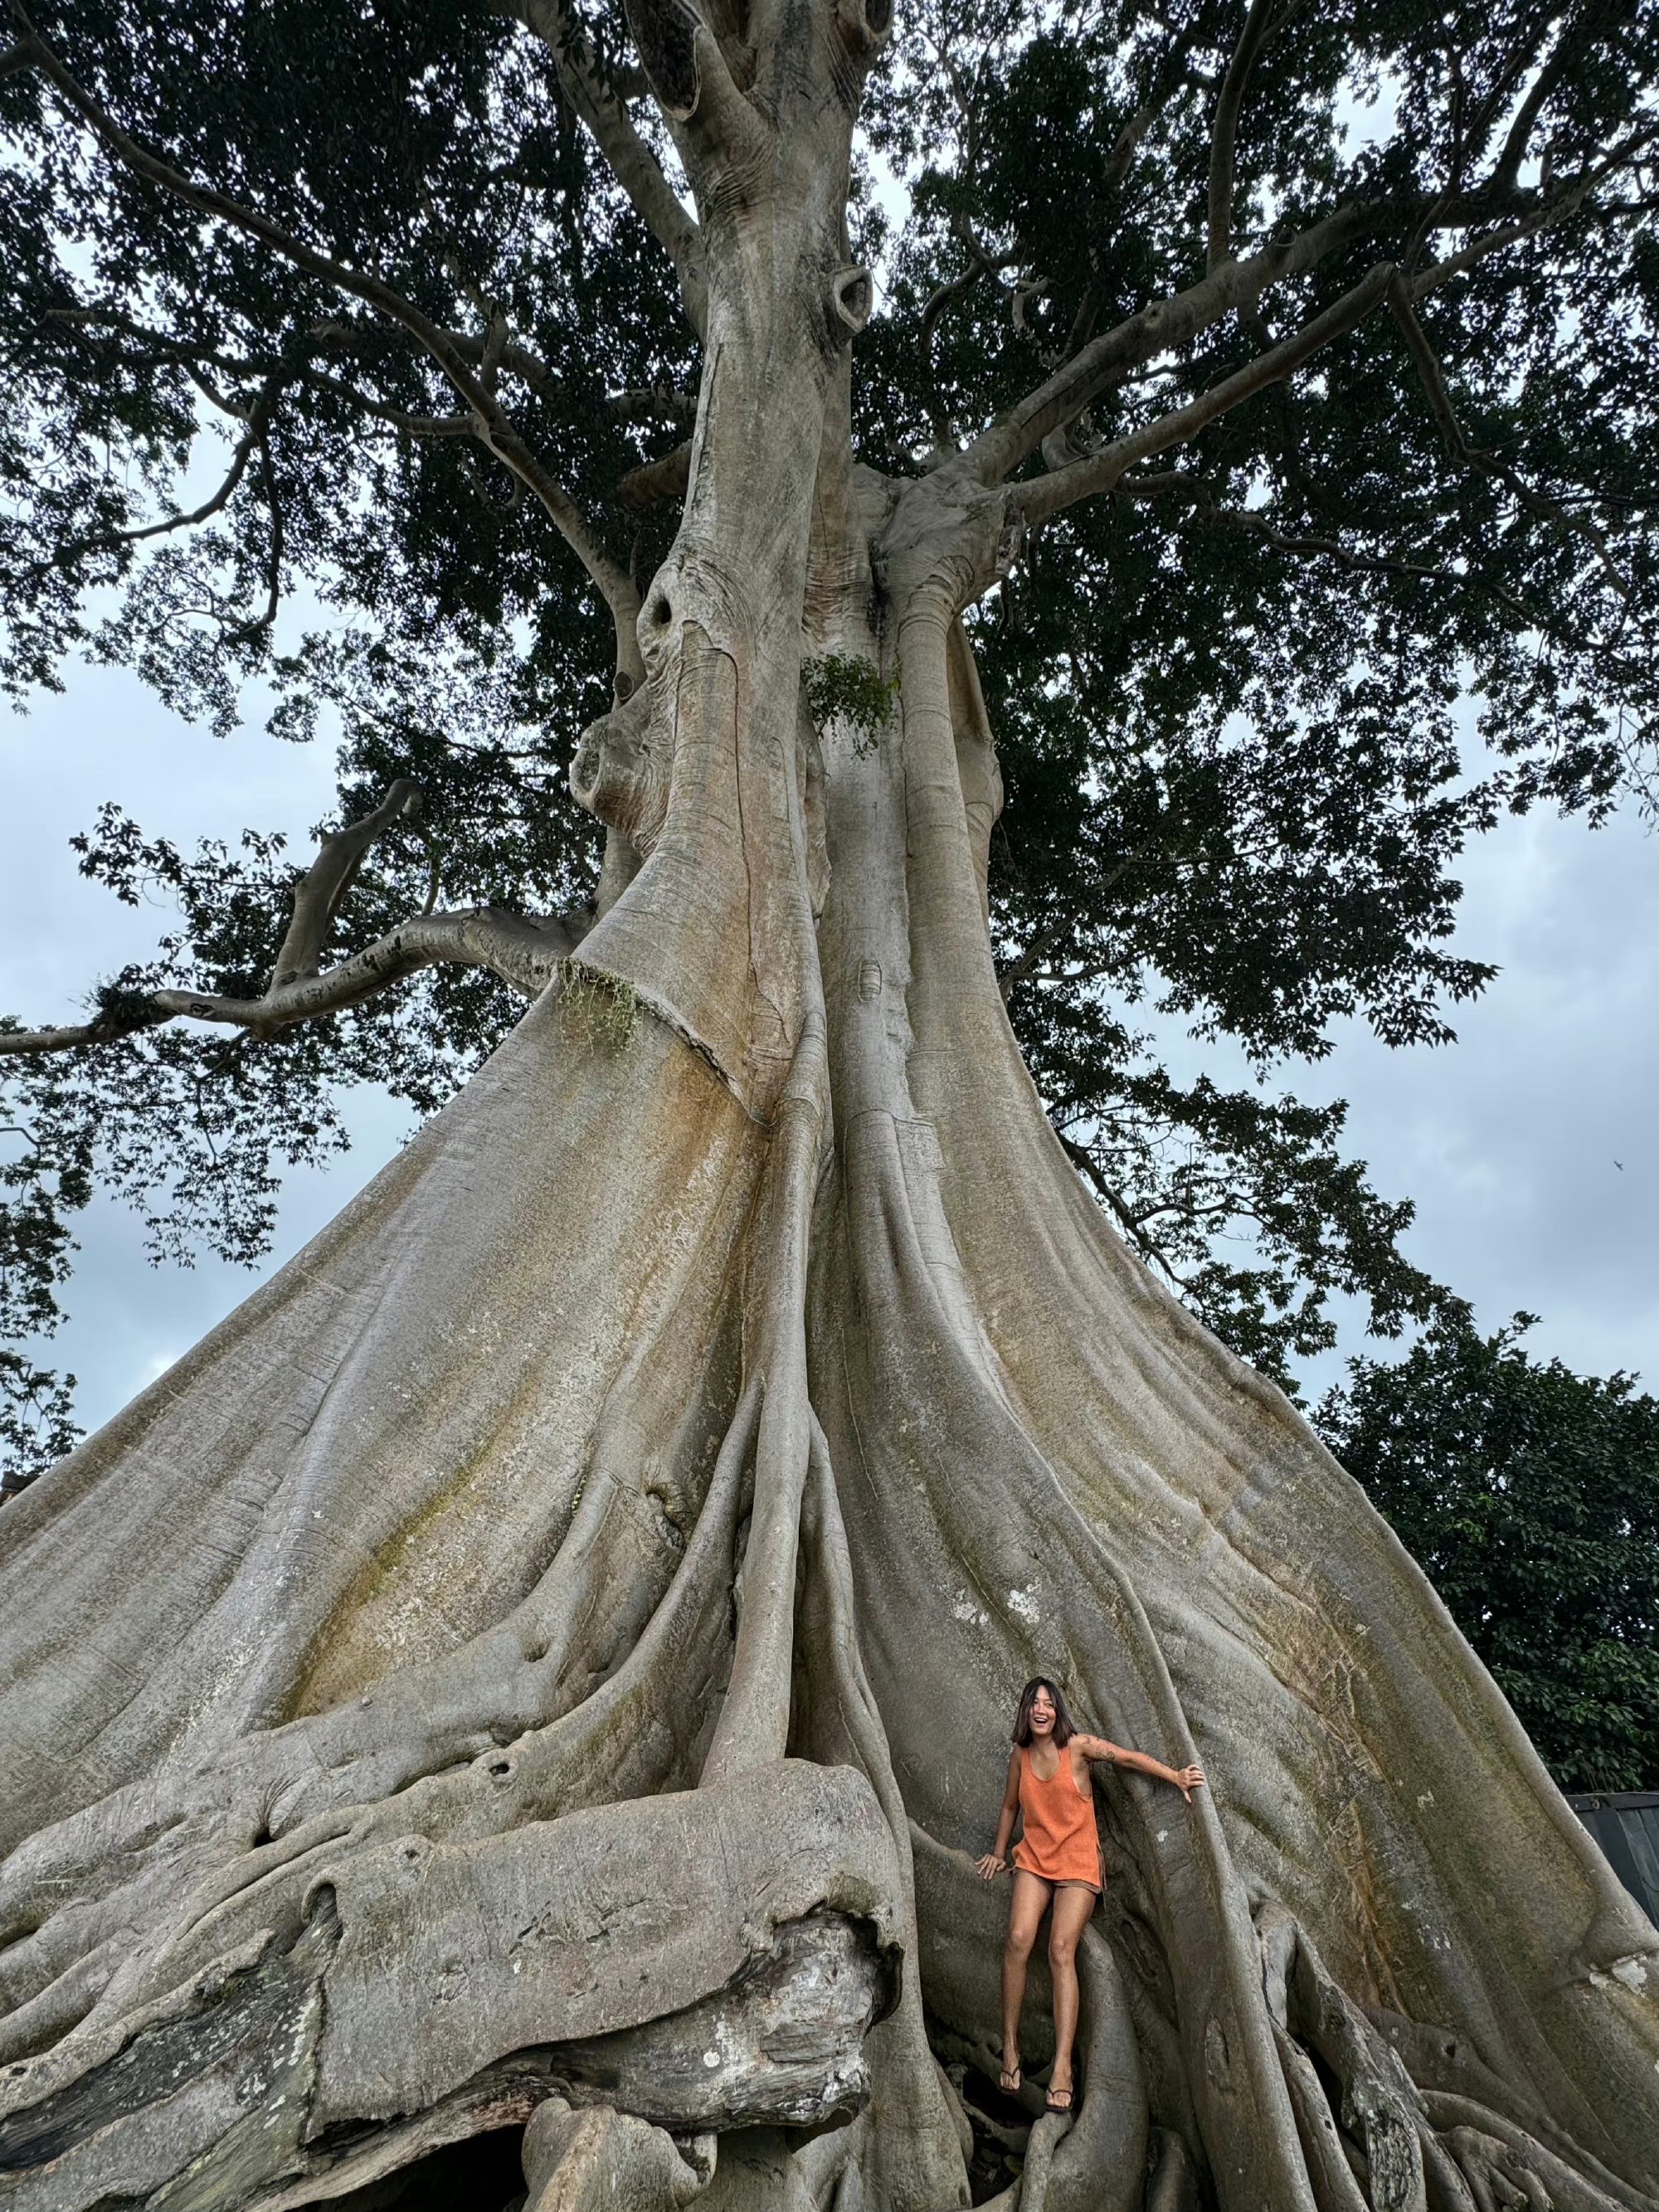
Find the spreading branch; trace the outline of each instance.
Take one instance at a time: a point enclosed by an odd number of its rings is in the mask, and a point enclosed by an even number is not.
[[[535,496],[571,546],[611,607],[617,635],[619,663],[636,679],[638,591],[628,572],[607,553],[573,496],[532,451],[485,381],[483,358],[377,275],[349,266],[284,229],[264,214],[190,178],[131,137],[72,73],[33,25],[19,0],[9,0],[20,39],[38,69],[113,157],[130,171],[186,205],[257,239],[295,267],[362,301],[408,332],[441,370],[474,417],[474,434]]]
[[[617,494],[623,505],[640,512],[657,504],[683,500],[689,487],[692,444],[688,440],[658,459],[629,470],[617,481]]]
[[[1350,573],[1384,575],[1476,591],[1497,601],[1528,629],[1547,629],[1552,624],[1541,611],[1474,570],[1454,568],[1367,552],[1328,535],[1281,531],[1260,511],[1231,507],[1217,501],[1202,477],[1189,471],[1166,471],[1125,477],[1114,489],[1115,496],[1140,500],[1176,499],[1190,504],[1194,520],[1203,525],[1254,537],[1274,550],[1298,559],[1327,559]]]
[[[1383,300],[1396,274],[1392,263],[1380,264],[1322,314],[1182,408],[1172,410],[1094,453],[1014,490],[1013,500],[1028,527],[1046,520],[1076,500],[1114,488],[1128,470],[1145,459],[1190,440],[1218,417],[1294,371],[1316,353],[1359,323]]]
[[[1224,259],[1182,292],[1152,302],[1082,348],[1039,386],[998,418],[967,447],[963,459],[979,482],[993,483],[1008,476],[1054,433],[1073,421],[1104,391],[1121,384],[1153,357],[1189,343],[1231,312],[1250,313],[1267,288],[1311,270],[1328,257],[1397,222],[1410,211],[1390,201],[1347,202],[1289,240],[1276,241],[1244,260]],[[1413,299],[1450,281],[1504,248],[1567,221],[1583,210],[1601,182],[1630,168],[1659,138],[1659,125],[1644,120],[1567,185],[1535,200],[1410,279]],[[1467,227],[1493,213],[1498,204],[1490,192],[1444,195],[1431,204],[1432,228]]]
[[[1251,0],[1246,22],[1222,85],[1213,120],[1207,196],[1206,270],[1211,273],[1231,258],[1231,230],[1237,131],[1247,81],[1263,46],[1268,29],[1273,0]]]
[[[1494,191],[1503,191],[1513,189],[1540,112],[1564,78],[1577,46],[1576,27],[1564,27],[1548,58],[1543,63],[1515,116],[1490,182]]]
[[[1229,261],[1179,294],[1155,301],[1091,342],[1033,392],[991,424],[966,450],[965,463],[982,483],[999,482],[1041,447],[1045,438],[1074,419],[1105,390],[1121,383],[1155,356],[1187,344],[1228,313],[1255,302],[1266,287],[1307,271],[1326,257],[1382,224],[1381,209],[1352,202],[1288,241],[1272,245],[1244,262]]]
[[[297,1022],[334,1013],[376,996],[423,968],[445,963],[483,969],[526,998],[534,998],[551,981],[558,963],[575,951],[592,918],[587,912],[529,918],[495,906],[434,912],[430,891],[426,910],[404,921],[357,953],[325,970],[320,963],[328,933],[368,851],[378,841],[417,813],[422,796],[419,784],[400,778],[371,813],[322,839],[316,858],[295,890],[293,912],[264,994],[254,1000],[183,989],[111,993],[90,1022],[33,1030],[0,1030],[0,1056],[33,1056],[106,1044],[179,1018],[228,1025],[265,1036]]]
[[[271,988],[277,990],[319,970],[324,946],[342,902],[372,847],[400,823],[417,817],[423,796],[418,782],[400,778],[392,785],[380,805],[356,823],[323,836],[316,859],[296,889],[292,916],[274,965]]]
[[[1618,568],[1604,532],[1592,518],[1550,498],[1527,484],[1512,467],[1495,455],[1472,447],[1459,421],[1441,363],[1417,315],[1408,285],[1398,281],[1389,289],[1389,305],[1405,336],[1441,434],[1449,459],[1502,483],[1525,509],[1563,532],[1581,537],[1590,545],[1618,596],[1627,603],[1632,596],[1631,586]]]
[[[1028,528],[1080,498],[1114,489],[1134,465],[1189,440],[1224,413],[1284,378],[1386,301],[1417,336],[1413,346],[1449,441],[1460,458],[1505,482],[1522,504],[1558,526],[1575,530],[1595,547],[1621,598],[1630,592],[1594,522],[1529,489],[1505,465],[1472,450],[1458,428],[1438,367],[1413,312],[1415,301],[1522,238],[1564,222],[1582,209],[1599,182],[1626,167],[1659,129],[1644,125],[1544,204],[1468,242],[1460,251],[1410,276],[1391,262],[1379,263],[1328,310],[1185,405],[1032,483],[1016,487],[1012,501]],[[1142,359],[1176,342],[1171,324],[1197,328],[1200,296],[1254,264],[1229,263],[1172,301],[1156,304],[1097,343],[1109,348],[1115,340],[1122,363],[1139,348]],[[1044,390],[1063,382],[1073,363]],[[1042,410],[1026,422],[1048,418]]]
[[[67,542],[29,565],[24,573],[37,574],[62,568],[85,555],[118,551],[125,547],[200,525],[228,507],[256,453],[260,457],[262,478],[271,507],[274,542],[280,555],[281,523],[269,448],[269,430],[280,393],[291,379],[286,372],[272,373],[251,407],[239,406],[216,393],[209,393],[217,405],[246,426],[237,442],[227,472],[213,493],[192,509],[176,511],[153,522],[131,528],[95,533]],[[252,635],[252,624],[244,626],[242,635]]]
[[[672,190],[654,155],[628,115],[623,102],[597,71],[586,34],[562,0],[497,0],[501,11],[524,24],[549,49],[564,94],[593,139],[634,207],[667,254],[674,270],[687,315],[699,337],[703,334],[708,292],[699,225]]]
[[[1103,181],[1108,189],[1115,189],[1127,175],[1141,143],[1178,93],[1205,80],[1190,67],[1190,57],[1200,33],[1196,21],[1173,36],[1156,70],[1148,95],[1123,125],[1103,167]]]

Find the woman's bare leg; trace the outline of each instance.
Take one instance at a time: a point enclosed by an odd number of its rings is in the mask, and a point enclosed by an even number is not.
[[[1063,1884],[1054,1891],[1048,1948],[1053,1984],[1055,2053],[1049,2088],[1049,2100],[1063,2110],[1070,2106],[1073,2087],[1073,2056],[1079,2015],[1079,1987],[1076,1964],[1076,1948],[1096,1903],[1096,1892],[1079,1884]]]
[[[1017,2087],[1020,2068],[1018,2031],[1030,1955],[1050,1894],[1050,1885],[1028,1872],[1017,1869],[1013,1874],[1009,1928],[1004,1950],[1001,1973],[1003,2024],[1003,2088]]]

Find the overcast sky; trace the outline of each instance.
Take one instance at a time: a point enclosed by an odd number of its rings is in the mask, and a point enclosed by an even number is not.
[[[1659,842],[1631,819],[1596,832],[1541,814],[1504,826],[1466,856],[1461,947],[1503,968],[1483,1001],[1461,1013],[1461,1042],[1440,1051],[1389,1052],[1352,1028],[1328,1061],[1298,1077],[1305,1095],[1351,1101],[1350,1139],[1382,1192],[1418,1200],[1412,1255],[1469,1297],[1487,1329],[1523,1306],[1544,1317],[1531,1343],[1588,1373],[1630,1367],[1659,1381]],[[17,719],[0,708],[0,761],[7,803],[0,829],[0,1007],[30,1024],[76,1018],[88,986],[152,949],[163,915],[127,909],[78,876],[66,841],[112,798],[152,833],[187,847],[203,835],[234,838],[244,826],[286,829],[300,847],[332,798],[331,763],[324,749],[286,747],[253,732],[222,742],[168,714],[130,675],[88,667],[74,672],[68,693]],[[137,1218],[108,1204],[84,1217],[71,1320],[50,1357],[80,1376],[82,1419],[94,1426],[166,1368],[258,1279],[209,1259],[191,1272],[147,1266]],[[293,1176],[270,1270],[294,1254],[410,1133],[410,1109],[366,1093],[348,1109],[356,1149],[328,1171]],[[1341,1371],[1334,1354],[1307,1376],[1316,1389]],[[1352,1316],[1342,1352],[1370,1349]],[[1239,1070],[1207,1051],[1203,1063],[1235,1079]]]

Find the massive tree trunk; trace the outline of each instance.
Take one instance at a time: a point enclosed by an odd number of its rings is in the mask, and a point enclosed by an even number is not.
[[[1635,2207],[1659,2202],[1659,1940],[1621,1893],[1418,1571],[1285,1400],[1224,1350],[1129,1257],[1075,1179],[1020,1061],[993,974],[984,886],[1000,781],[961,611],[998,573],[1005,501],[950,466],[898,486],[852,463],[847,348],[868,303],[842,228],[852,106],[881,19],[851,4],[789,18],[746,99],[707,32],[653,9],[640,41],[701,198],[706,247],[706,374],[682,528],[639,620],[643,678],[586,739],[575,780],[640,869],[483,1073],[319,1239],[137,1402],[3,1515],[0,2195],[33,2209],[501,2202],[497,2166],[453,2147],[518,2128],[532,2204],[946,2209],[997,2168],[1020,2209]],[[1076,2121],[1020,2124],[989,2099],[1004,1893],[978,1882],[1018,1685],[1046,1669],[1104,1731],[1211,1778],[1192,1808],[1132,1777],[1103,1788],[1111,1881],[1085,1949],[1081,2094]],[[812,729],[802,707],[802,653],[862,656],[895,685],[886,723]]]

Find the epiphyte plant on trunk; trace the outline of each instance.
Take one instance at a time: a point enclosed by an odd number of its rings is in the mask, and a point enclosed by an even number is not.
[[[239,673],[273,678],[282,727],[341,708],[353,803],[273,925],[274,854],[185,861],[106,815],[84,862],[122,889],[170,882],[209,974],[124,976],[75,1029],[0,1031],[42,1112],[72,1118],[112,1066],[166,1073],[185,1022],[246,1042],[216,1072],[261,1104],[375,1061],[376,1014],[441,969],[404,1080],[434,1094],[493,1021],[499,1048],[335,1224],[125,1412],[5,1510],[0,2137],[7,2201],[44,2211],[380,2202],[435,2149],[515,2126],[536,2205],[959,2206],[977,2143],[963,2088],[994,2065],[999,1904],[976,1881],[1013,1689],[1047,1667],[1103,1730],[1212,1781],[1178,1822],[1129,1778],[1109,1790],[1108,1909],[1085,1942],[1079,2109],[1032,2127],[1010,2208],[1636,2208],[1659,2200],[1659,1952],[1418,1571],[1284,1398],[1153,1278],[1158,1209],[1126,1204],[1114,1163],[1158,1116],[1243,1154],[1237,1103],[1103,1073],[1127,1034],[1085,1011],[1156,951],[1170,1001],[1269,1054],[1358,1006],[1389,1036],[1431,1036],[1482,972],[1445,954],[1450,854],[1505,799],[1599,805],[1644,756],[1654,574],[1644,507],[1655,27],[1616,10],[923,14],[895,26],[878,0],[634,1],[628,31],[564,7],[27,11],[15,3],[0,88],[12,137],[11,676],[37,683],[82,639],[90,586],[127,586],[93,643],[224,720]],[[913,173],[914,221],[888,257],[895,312],[870,320],[882,225],[854,131]],[[218,489],[155,514],[203,410],[234,426]],[[1449,706],[1473,667],[1497,769],[1454,789]],[[273,642],[295,575],[371,626]],[[493,834],[560,909],[514,912],[488,858]],[[560,763],[605,839],[592,872],[546,776]],[[488,725],[504,703],[563,732],[518,757]],[[1055,854],[998,822],[1014,765]],[[865,665],[858,713],[824,708],[824,665]],[[1384,1315],[1431,1293],[1372,1255]],[[1349,1186],[1348,1244],[1390,1241]],[[1396,124],[1373,140],[1352,118],[1369,89]]]

